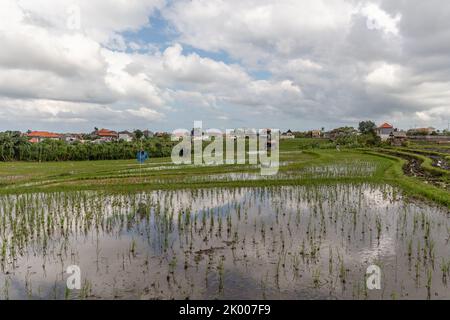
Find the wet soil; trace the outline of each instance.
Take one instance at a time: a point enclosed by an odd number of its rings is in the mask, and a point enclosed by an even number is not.
[[[429,156],[432,160],[433,158],[433,166],[446,170],[450,170],[450,164],[444,157],[435,155],[431,155]]]
[[[396,152],[382,151],[385,153],[407,160],[407,163],[403,166],[403,170],[406,175],[418,178],[427,183],[431,184],[435,186],[449,190],[450,189],[450,185],[440,177],[432,174],[423,169],[422,166],[423,161],[407,155],[395,153]],[[445,167],[439,167],[443,169]]]

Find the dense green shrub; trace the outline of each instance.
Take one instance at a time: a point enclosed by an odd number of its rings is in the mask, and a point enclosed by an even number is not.
[[[133,159],[141,148],[149,153],[151,157],[166,157],[171,155],[171,151],[174,144],[170,139],[160,138],[152,138],[134,142],[115,141],[98,144],[88,142],[83,144],[78,142],[70,144],[63,141],[47,140],[40,143],[31,144],[28,139],[15,132],[0,133],[0,161],[60,161],[105,160]]]

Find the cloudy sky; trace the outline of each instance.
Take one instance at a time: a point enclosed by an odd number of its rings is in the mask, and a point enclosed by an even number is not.
[[[148,128],[154,130],[168,130],[192,127],[194,120],[202,120],[205,127],[228,128],[241,127],[295,129],[330,128],[343,125],[357,125],[359,120],[371,119],[379,123],[389,121],[399,127],[430,126],[446,129],[450,115],[450,0],[378,0],[368,1],[344,0],[78,0],[0,0],[0,129],[71,131],[90,131],[94,126],[115,129]]]

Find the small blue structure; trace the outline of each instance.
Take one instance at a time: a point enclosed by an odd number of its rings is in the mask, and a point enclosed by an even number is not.
[[[136,155],[137,161],[142,164],[143,163],[149,158],[149,156],[147,152],[142,150],[143,151],[139,151]]]

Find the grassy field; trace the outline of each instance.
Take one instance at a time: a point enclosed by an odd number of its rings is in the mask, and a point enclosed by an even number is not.
[[[295,139],[282,141],[280,149],[280,169],[277,175],[264,177],[259,174],[260,170],[257,166],[251,165],[196,166],[192,165],[173,165],[170,158],[157,158],[148,160],[145,164],[141,165],[134,160],[63,162],[48,162],[44,163],[22,162],[0,163],[0,193],[18,193],[66,191],[77,190],[102,190],[114,192],[123,192],[143,190],[215,187],[235,187],[281,185],[331,184],[346,182],[357,183],[363,182],[376,183],[386,183],[400,186],[409,194],[428,198],[450,207],[449,191],[417,178],[405,175],[403,169],[407,161],[404,157],[413,157],[419,159],[424,170],[448,182],[449,171],[433,166],[431,158],[427,157],[433,153],[447,157],[440,149],[447,150],[441,146],[417,145],[407,148],[372,149],[368,150],[343,149],[339,151],[330,147],[330,143],[326,140],[314,139]]]

